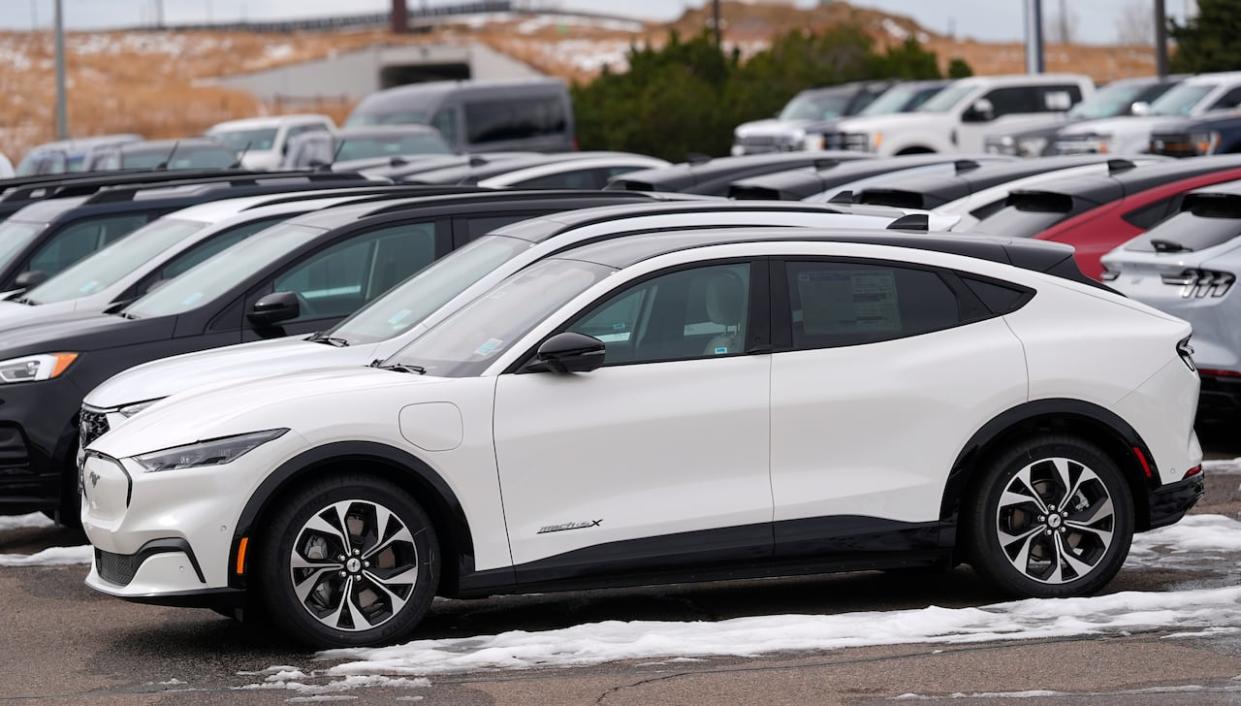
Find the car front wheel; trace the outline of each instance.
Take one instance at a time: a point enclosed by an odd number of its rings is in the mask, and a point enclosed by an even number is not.
[[[967,510],[967,529],[974,567],[1006,591],[1022,597],[1061,597],[1092,594],[1100,589],[1116,575],[1127,556],[1134,528],[1133,503],[1128,485],[1116,464],[1092,443],[1069,436],[1045,436],[1020,443],[993,459]]]
[[[319,481],[283,500],[260,546],[259,584],[270,618],[294,639],[318,647],[369,646],[402,639],[412,631],[429,607],[438,583],[439,559],[435,530],[427,514],[406,491],[384,480],[367,476],[343,476]]]

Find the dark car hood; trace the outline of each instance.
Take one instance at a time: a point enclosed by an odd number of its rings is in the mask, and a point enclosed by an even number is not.
[[[43,353],[92,351],[171,338],[175,317],[163,317],[141,320],[133,320],[114,315],[91,313],[68,313],[59,316],[0,330],[0,359]]]

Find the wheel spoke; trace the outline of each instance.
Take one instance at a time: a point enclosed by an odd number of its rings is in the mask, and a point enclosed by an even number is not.
[[[336,562],[313,562],[304,558],[299,551],[295,549],[292,556],[290,567],[293,569],[334,569],[338,570],[343,568],[343,564]]]
[[[340,600],[334,611],[327,616],[319,619],[324,623],[334,628],[341,629],[340,621],[347,603],[347,598],[352,590],[353,582],[353,577],[346,577],[344,586],[340,595]]]
[[[336,538],[342,545],[341,549],[347,551],[350,545],[346,534],[342,532],[340,527],[323,519],[320,513],[312,516],[305,524],[304,529],[328,535]]]
[[[1001,496],[1000,503],[1001,508],[1013,505],[1034,503],[1041,513],[1045,514],[1047,510],[1047,505],[1034,489],[1029,479],[1029,468],[1025,468],[1015,476]],[[1027,493],[1014,492],[1013,488],[1019,484]]]
[[[1066,546],[1061,535],[1057,534],[1055,537],[1056,552],[1060,563],[1066,563],[1071,567],[1078,578],[1085,576],[1093,569],[1093,566],[1082,561],[1073,556],[1071,547]]]
[[[378,505],[374,505],[376,522],[375,532],[376,538],[374,543],[370,549],[363,547],[363,556],[369,556],[375,548],[385,544],[385,533],[392,513],[387,509]]]
[[[387,580],[381,579],[370,571],[364,572],[363,576],[370,581],[370,583],[381,591],[387,596],[390,603],[392,615],[396,613],[405,605],[407,599],[397,594],[388,587],[387,583],[407,583],[411,584],[415,582],[417,573],[416,568],[399,575],[402,576],[413,573],[413,578],[407,582],[398,582],[391,579]]]
[[[1068,459],[1060,458],[1055,458],[1052,462],[1064,492],[1056,507],[1067,508],[1069,501],[1076,493],[1085,471],[1080,474],[1077,482],[1072,481]]]
[[[1041,525],[1036,525],[1020,533],[1015,535],[1008,533],[1002,529],[998,530],[999,539],[1002,546],[1006,547],[1018,541],[1024,540],[1035,535],[1045,528]]]
[[[350,584],[343,597],[344,604],[348,606],[354,629],[366,629],[372,627],[370,622],[356,603],[353,589],[356,584],[351,576]],[[393,614],[396,614],[394,609]]]
[[[341,534],[345,540],[345,550],[348,551],[352,546],[352,535],[349,531],[346,520],[349,511],[355,502],[351,501],[344,501],[333,504],[331,507],[335,512],[339,529]]]
[[[1093,525],[1105,519],[1113,516],[1114,510],[1110,497],[1104,497],[1091,506],[1081,511],[1072,514],[1067,518],[1069,522],[1075,525]]]
[[[1029,561],[1029,555],[1033,544],[1034,538],[1038,535],[1036,530],[1025,535],[1024,541],[1016,557],[1010,560],[1018,569],[1024,573],[1028,573]]]
[[[1105,548],[1109,546],[1113,535],[1113,531],[1098,528],[1087,525],[1083,523],[1068,521],[1065,526],[1074,531],[1089,533],[1097,537],[1103,544]]]
[[[403,525],[399,530],[386,540],[379,543],[369,550],[363,553],[363,557],[368,559],[379,553],[392,544],[399,541],[413,544],[413,536]]]

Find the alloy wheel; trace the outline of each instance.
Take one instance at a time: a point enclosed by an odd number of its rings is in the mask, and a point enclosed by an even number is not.
[[[412,533],[396,514],[381,504],[371,501],[354,499],[330,503],[310,516],[299,531],[290,556],[290,578],[294,594],[305,610],[326,627],[346,631],[370,630],[386,623],[400,612],[412,595],[418,579],[418,554]]]
[[[1001,550],[1013,567],[1030,579],[1047,584],[1064,584],[1081,579],[1098,567],[1111,546],[1115,527],[1115,512],[1112,498],[1106,485],[1095,472],[1080,462],[1072,459],[1057,457],[1038,460],[1022,468],[1006,484],[998,502],[995,527]]]

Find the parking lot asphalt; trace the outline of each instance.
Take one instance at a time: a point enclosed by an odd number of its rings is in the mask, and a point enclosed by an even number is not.
[[[890,701],[1013,702],[1007,697],[1022,696],[1019,703],[1162,704],[1241,703],[1241,632],[1181,639],[1165,631],[969,644],[904,644],[738,658],[636,660],[586,667],[433,674],[428,684],[316,693],[253,687],[266,683],[262,670],[279,664],[307,672],[307,685],[332,681],[315,673],[333,664],[271,635],[205,611],[135,605],[95,595],[82,584],[85,567],[0,567],[0,703],[99,704],[272,704],[337,701],[360,704],[698,704],[705,703],[822,704]],[[977,606],[1004,600],[965,568],[942,574],[861,573],[819,577],[492,598],[475,602],[438,600],[418,636],[424,638],[488,635],[511,630],[545,630],[607,620],[713,621],[744,616],[839,613],[917,608]],[[1194,581],[1195,572],[1156,566],[1126,567],[1105,592],[1170,590]],[[41,528],[0,532],[0,553],[30,553],[49,546],[80,544],[82,539],[65,530]],[[1208,493],[1196,511],[1237,517],[1241,511],[1241,473],[1208,476]],[[1235,556],[1210,574],[1235,582],[1238,568]]]

